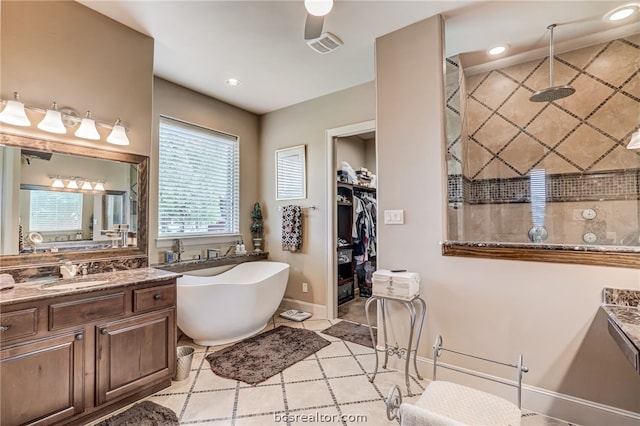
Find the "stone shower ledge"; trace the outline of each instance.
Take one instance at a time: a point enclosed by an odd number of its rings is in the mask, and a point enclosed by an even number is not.
[[[511,260],[533,261],[593,265],[626,267],[640,269],[640,247],[620,246],[609,245],[603,246],[556,244],[489,242],[455,241],[445,241],[441,243],[443,256],[475,257]]]
[[[247,254],[241,255],[234,255],[221,257],[210,259],[200,259],[152,265],[154,267],[162,270],[180,273],[195,270],[222,266],[235,265],[246,262],[263,260],[267,260],[269,252],[247,252]]]

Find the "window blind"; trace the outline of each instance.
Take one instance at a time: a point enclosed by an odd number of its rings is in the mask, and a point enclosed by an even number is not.
[[[159,237],[173,237],[195,235],[209,235],[235,233],[239,233],[239,149],[237,137],[172,119],[160,117],[159,146]]]
[[[83,197],[82,193],[31,190],[30,193],[30,215],[29,230],[38,232],[49,231],[76,231],[82,229],[82,205]]]

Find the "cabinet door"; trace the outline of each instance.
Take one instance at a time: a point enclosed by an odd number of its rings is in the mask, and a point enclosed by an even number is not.
[[[74,332],[3,348],[0,352],[0,386],[1,390],[0,425],[20,425],[24,424],[45,425],[55,423],[80,413],[84,410],[84,329]]]
[[[124,397],[142,389],[148,385],[158,383],[171,378],[175,368],[176,351],[175,308],[156,312],[98,325],[96,331],[96,396],[98,405]]]

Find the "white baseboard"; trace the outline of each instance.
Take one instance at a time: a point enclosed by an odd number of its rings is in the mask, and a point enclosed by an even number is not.
[[[309,312],[313,315],[313,319],[327,319],[327,309],[325,305],[320,305],[289,298],[283,298],[280,304],[279,309],[286,310],[292,309],[296,309],[302,311]]]
[[[614,425],[619,426],[638,426],[640,422],[640,413],[633,412],[599,403],[533,386],[522,384],[522,403],[523,409],[568,422],[588,426]],[[448,380],[454,381],[461,384],[469,384],[470,377],[466,374],[450,370],[438,369],[438,378],[442,378],[441,373],[445,373]],[[426,365],[420,369],[422,376],[431,380],[433,368],[433,360],[419,356],[416,360]],[[404,362],[395,357],[389,357],[389,367],[404,371]],[[495,388],[495,394],[503,394],[506,386],[488,381],[489,391],[493,393]],[[495,377],[481,372],[470,370],[474,373],[490,379]],[[439,362],[438,365],[450,365]],[[515,402],[515,397],[512,399],[506,398]],[[382,351],[384,348],[378,347]]]

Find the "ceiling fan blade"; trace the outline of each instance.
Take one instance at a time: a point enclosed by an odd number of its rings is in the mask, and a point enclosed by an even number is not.
[[[309,40],[317,38],[321,36],[323,27],[324,20],[324,16],[316,16],[309,14],[307,14],[305,25],[304,34],[304,39]]]

